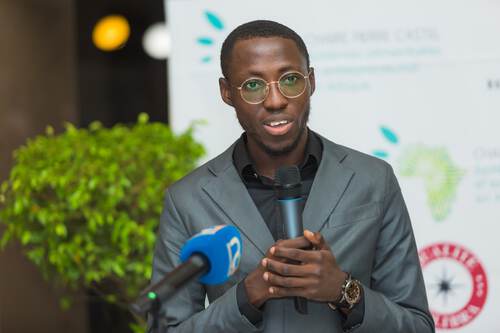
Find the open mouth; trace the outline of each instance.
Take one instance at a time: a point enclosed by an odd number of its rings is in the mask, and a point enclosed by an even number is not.
[[[277,136],[286,134],[291,128],[293,122],[288,120],[278,120],[274,121],[264,122],[264,128],[269,135]]]

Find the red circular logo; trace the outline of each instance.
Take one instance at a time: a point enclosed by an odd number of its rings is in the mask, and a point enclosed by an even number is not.
[[[422,267],[428,295],[430,307],[437,329],[455,329],[467,325],[477,316],[485,305],[488,289],[487,277],[483,267],[476,256],[472,252],[460,245],[452,243],[435,243],[424,248],[419,251],[420,262]]]

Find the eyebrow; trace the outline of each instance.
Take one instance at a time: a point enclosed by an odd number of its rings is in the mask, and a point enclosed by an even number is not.
[[[286,65],[279,68],[278,67],[278,72],[282,74],[287,72],[290,71],[297,71],[301,72],[301,70],[295,68],[294,66],[290,65]],[[265,72],[261,71],[249,71],[250,78],[251,77],[255,76],[258,77],[262,77]]]

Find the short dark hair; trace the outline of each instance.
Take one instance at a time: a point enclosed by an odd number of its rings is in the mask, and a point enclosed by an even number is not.
[[[294,31],[288,27],[280,23],[268,20],[255,20],[242,24],[236,28],[227,36],[222,45],[220,58],[222,74],[227,78],[229,78],[228,71],[232,51],[236,42],[240,40],[245,40],[258,37],[279,37],[289,39],[295,42],[298,49],[304,56],[306,61],[308,69],[310,64],[309,55],[306,45],[300,36]]]

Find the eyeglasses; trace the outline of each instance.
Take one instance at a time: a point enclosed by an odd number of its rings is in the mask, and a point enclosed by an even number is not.
[[[270,89],[270,85],[276,83],[278,84],[278,88],[282,95],[288,98],[296,98],[303,94],[306,89],[310,74],[304,75],[299,72],[293,71],[282,74],[278,81],[274,81],[268,82],[260,78],[250,78],[244,81],[239,87],[234,87],[239,90],[241,96],[244,101],[250,104],[258,104],[263,102],[268,96]]]

